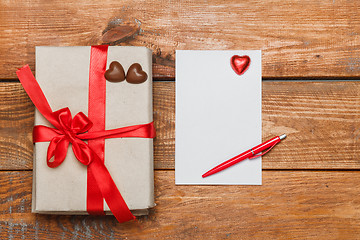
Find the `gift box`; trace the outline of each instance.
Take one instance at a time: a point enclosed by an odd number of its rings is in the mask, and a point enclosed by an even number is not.
[[[83,112],[87,117],[91,108],[92,115],[100,119],[104,118],[106,130],[149,123],[153,122],[152,113],[152,51],[144,47],[128,47],[110,46],[102,56],[106,62],[106,69],[109,69],[111,63],[116,61],[122,65],[127,79],[130,74],[129,68],[136,62],[141,67],[135,75],[140,71],[146,73],[147,77],[145,81],[136,83],[127,80],[111,81],[105,81],[106,90],[89,85],[89,78],[91,74],[98,74],[90,69],[91,65],[96,66],[97,56],[92,55],[92,47],[36,47],[36,79],[53,111],[66,107],[70,109],[72,116],[79,112]],[[47,157],[50,141],[35,142],[34,151],[32,211],[36,213],[63,214],[88,214],[88,181],[89,175],[87,166],[78,161],[70,144],[66,151],[66,159],[58,166],[53,168],[49,166],[51,158],[47,164]],[[104,163],[122,197],[134,215],[143,215],[148,213],[148,209],[154,206],[153,147],[153,139],[146,137],[115,137],[106,139],[103,154]],[[106,92],[104,116],[99,117],[97,110],[93,106],[89,106],[90,95],[101,91]],[[35,124],[55,128],[36,108],[35,113]],[[101,198],[104,202],[103,209],[106,213],[111,213],[108,204]],[[97,147],[89,146],[97,153]],[[98,179],[96,184],[103,184]],[[94,106],[97,100],[93,99]]]

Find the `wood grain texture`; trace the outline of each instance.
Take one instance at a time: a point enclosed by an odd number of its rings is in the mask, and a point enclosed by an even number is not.
[[[270,82],[263,82],[263,117],[263,140],[267,139],[275,135],[286,133],[288,138],[263,157],[263,169],[360,169],[360,109],[360,82],[350,81],[340,82]],[[0,102],[5,104],[0,104],[0,169],[6,170],[17,169],[32,169],[32,151],[31,136],[33,120],[33,106],[19,83],[0,83]],[[154,97],[154,120],[157,131],[157,136],[154,143],[155,169],[174,169],[175,139],[175,82],[155,82],[153,87]]]
[[[0,169],[32,169],[32,150],[33,146],[32,141],[32,130],[34,123],[34,107],[31,101],[22,87],[20,83],[13,83],[5,82],[0,84]]]
[[[268,169],[274,168],[295,169],[360,169],[360,163],[359,159],[360,153],[360,82],[329,82],[325,81],[308,83],[302,82],[269,82],[263,83],[263,116],[262,120],[263,130],[263,140],[268,139],[272,136],[285,133],[289,136],[264,157],[263,168]]]
[[[16,1],[1,1],[0,6],[0,67],[0,79],[15,79],[15,69],[27,63],[34,69],[34,47],[39,45],[70,46],[103,44],[145,46],[153,50],[154,76],[158,78],[174,77],[175,49],[263,49],[263,77],[360,77],[360,1],[337,0],[317,1],[278,0],[258,1],[222,1],[218,0],[208,1],[138,1],[129,0],[121,1],[112,0],[106,1],[75,1],[70,0],[42,1],[14,0]]]
[[[263,186],[174,186],[174,171],[155,171],[155,199],[157,206],[151,211],[149,216],[139,218],[137,222],[131,222],[123,224],[117,223],[114,217],[38,215],[30,213],[32,171],[12,172],[1,171],[0,176],[0,239],[7,239],[69,239],[203,239],[204,235],[208,239],[356,239],[360,233],[360,201],[357,197],[360,193],[358,185],[360,181],[360,171],[345,171],[341,172],[327,171],[263,171]]]

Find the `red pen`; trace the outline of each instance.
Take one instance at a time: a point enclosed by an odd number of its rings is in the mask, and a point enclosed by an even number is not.
[[[285,138],[287,137],[284,133],[283,135],[279,136],[277,136],[269,140],[250,149],[226,161],[220,164],[202,175],[203,179],[204,178],[211,175],[223,170],[235,164],[248,158],[251,159],[261,156],[265,154],[271,150],[275,145]],[[265,152],[260,154],[257,154],[267,149],[269,149]]]

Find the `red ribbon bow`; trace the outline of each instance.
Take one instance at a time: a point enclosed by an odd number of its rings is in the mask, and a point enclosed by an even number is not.
[[[115,129],[88,133],[87,131],[94,125],[83,112],[80,112],[72,118],[70,110],[68,108],[64,108],[52,113],[56,120],[57,118],[58,128],[56,129],[40,125],[34,126],[33,133],[33,142],[45,142],[50,141],[47,154],[47,163],[49,167],[54,168],[60,165],[65,159],[69,143],[72,143],[72,148],[75,156],[83,165],[89,165],[96,155],[88,145],[82,140],[88,140],[102,138],[138,137],[149,138],[155,137],[155,130],[152,122],[148,124],[143,124],[124,127]]]
[[[89,147],[86,143],[79,139],[78,134],[86,132],[93,126],[92,122],[88,119],[86,115],[81,112],[75,115],[73,120],[69,108],[64,108],[54,112],[54,113],[61,127],[60,129],[55,129],[49,128],[45,126],[35,126],[34,131],[34,136],[38,136],[45,133],[44,131],[49,132],[53,132],[55,136],[51,136],[51,139],[47,154],[47,165],[52,168],[59,166],[64,160],[66,156],[68,146],[71,141],[72,147],[75,156],[83,165],[89,165],[93,158],[93,153]],[[38,142],[39,139],[34,139],[34,142]],[[53,161],[50,160],[54,157]]]
[[[17,71],[18,78],[34,104],[40,112],[55,128],[51,128],[46,126],[35,126],[33,132],[33,138],[34,142],[45,142],[50,141],[47,154],[47,163],[49,167],[54,168],[60,165],[65,159],[69,143],[71,143],[75,157],[83,164],[88,166],[88,173],[91,178],[90,183],[96,185],[88,187],[88,204],[87,208],[89,213],[101,214],[102,210],[102,198],[104,198],[112,212],[119,222],[124,222],[135,218],[130,211],[120,193],[110,174],[105,166],[103,161],[94,150],[100,149],[93,149],[86,143],[82,140],[90,140],[94,141],[98,139],[128,137],[155,138],[155,130],[152,122],[147,124],[134,125],[110,130],[99,130],[89,131],[93,125],[92,121],[81,111],[72,118],[69,108],[64,108],[54,112],[51,109],[46,98],[36,80],[32,74],[28,64]],[[93,52],[91,54],[91,66],[98,62],[97,60],[101,58],[102,65],[106,63],[107,46],[98,46],[92,47]],[[99,66],[102,70],[97,72],[90,80],[99,80],[103,74],[104,66]],[[89,187],[92,192],[89,194]],[[100,118],[94,118],[98,121]],[[101,86],[104,86],[102,81]],[[100,91],[99,95],[103,94]],[[102,98],[104,103],[104,96]]]

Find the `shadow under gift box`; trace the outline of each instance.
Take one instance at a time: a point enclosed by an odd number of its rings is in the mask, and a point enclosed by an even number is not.
[[[55,111],[68,106],[73,116],[80,111],[88,115],[89,78],[90,55],[91,46],[85,47],[36,47],[36,78],[51,107]],[[65,161],[55,169],[47,166],[46,159],[49,142],[36,142],[34,149],[34,165],[32,211],[36,213],[61,214],[87,214],[86,198],[87,192],[87,167],[83,165],[75,158],[70,144]],[[144,215],[148,213],[148,209],[154,206],[153,148],[153,140],[148,138],[114,138],[105,140],[105,164],[119,190],[128,206],[134,215]],[[152,51],[144,47],[110,46],[108,50],[107,69],[112,61],[118,61],[124,68],[126,72],[132,63],[139,63],[148,75],[148,79],[142,84],[131,84],[125,81],[114,83],[106,81],[106,105],[105,130],[134,125],[148,123],[153,121],[152,103]],[[53,127],[39,112],[35,109],[35,125],[42,125]],[[111,214],[106,203],[104,203],[104,209],[107,214]]]

